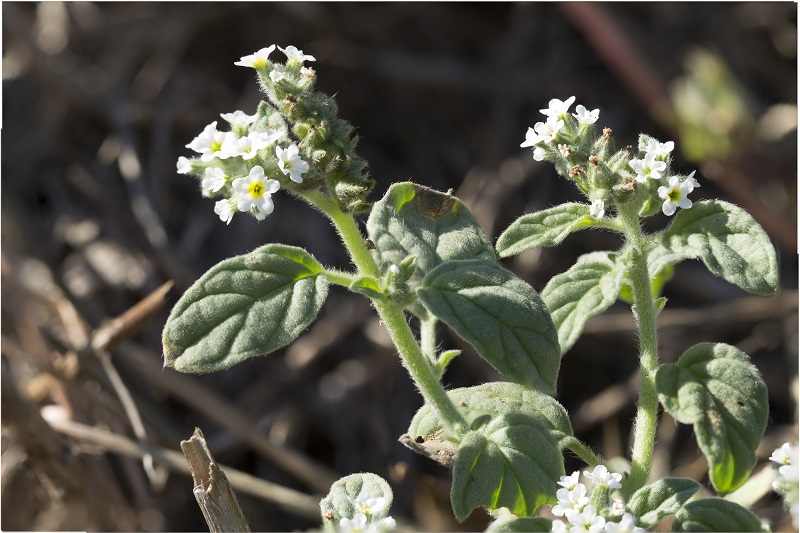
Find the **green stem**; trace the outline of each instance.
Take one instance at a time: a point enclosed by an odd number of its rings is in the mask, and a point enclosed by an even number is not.
[[[640,365],[640,384],[639,399],[634,427],[634,440],[631,459],[631,473],[624,489],[628,495],[643,486],[649,478],[655,442],[658,412],[658,403],[655,385],[655,374],[658,367],[658,347],[656,319],[657,315],[657,308],[651,292],[651,279],[647,263],[647,243],[640,226],[636,209],[625,210],[623,205],[620,211],[627,239],[631,247],[628,265],[628,274],[632,285],[634,296],[633,310],[637,320],[639,339]]]
[[[596,466],[604,462],[604,460],[593,452],[588,446],[576,438],[572,437],[566,444],[566,448],[576,454],[576,455],[590,466]]]
[[[466,433],[467,425],[441,384],[433,365],[420,347],[406,319],[403,309],[393,302],[385,300],[373,300],[373,304],[396,347],[401,357],[401,361],[415,382],[427,404],[434,409],[443,425],[450,433],[458,437]],[[307,199],[326,214],[335,226],[359,272],[363,274],[379,277],[378,268],[352,214],[342,212],[334,200],[321,194],[313,196],[309,194]]]
[[[436,327],[438,320],[434,317],[431,316],[426,319],[420,320],[420,346],[423,352],[429,359],[432,363],[436,363],[437,357]]]
[[[358,278],[352,274],[333,269],[326,269],[324,273],[327,281],[334,284],[346,287],[350,287],[350,285]]]

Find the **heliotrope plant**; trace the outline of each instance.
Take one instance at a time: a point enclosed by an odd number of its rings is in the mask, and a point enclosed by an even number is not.
[[[191,286],[174,307],[163,332],[165,364],[183,372],[213,372],[290,344],[315,318],[333,283],[369,298],[425,401],[401,442],[452,469],[451,505],[458,521],[482,507],[496,515],[491,531],[576,531],[640,532],[671,516],[673,531],[762,531],[764,526],[749,510],[722,498],[696,499],[699,483],[681,478],[650,479],[659,405],[681,423],[692,424],[700,449],[708,459],[710,486],[722,497],[746,482],[756,461],[755,451],[767,422],[766,386],[747,355],[731,345],[704,343],[689,348],[674,365],[659,362],[656,317],[667,302],[660,294],[678,261],[699,258],[712,273],[748,291],[766,296],[778,289],[776,251],[760,226],[742,209],[723,201],[692,202],[688,197],[700,184],[693,173],[674,173],[671,167],[674,144],[641,134],[636,150],[615,148],[610,129],[597,130],[600,111],[579,105],[570,113],[574,98],[552,100],[520,146],[533,148],[533,159],[550,162],[586,196],[586,203],[567,203],[520,217],[492,244],[463,203],[456,197],[410,182],[396,183],[374,205],[366,199],[372,187],[351,126],[337,116],[334,100],[314,90],[316,72],[304,64],[315,59],[294,47],[280,48],[287,61],[273,62],[274,44],[235,63],[255,70],[265,97],[252,116],[240,110],[220,116],[230,127],[221,132],[214,121],[186,146],[198,155],[177,160],[178,173],[196,175],[203,195],[217,199],[214,210],[224,223],[240,212],[262,220],[274,210],[273,196],[281,190],[312,205],[331,220],[351,258],[353,271],[328,269],[302,248],[273,243],[217,264]],[[560,361],[579,337],[587,319],[606,310],[618,299],[630,304],[637,319],[641,376],[630,463],[618,473],[609,471],[603,459],[573,435],[568,413],[555,399]],[[389,513],[391,488],[374,474],[352,474],[335,483],[320,506],[324,528],[347,531],[386,531],[396,526]],[[573,232],[591,228],[618,232],[625,242],[618,250],[588,253],[546,285],[540,294],[497,261],[539,246],[556,246]],[[440,321],[473,346],[478,354],[509,380],[447,391],[440,380],[458,350],[440,350],[435,330]],[[783,469],[776,488],[797,511],[796,451],[771,458]],[[565,476],[563,450],[570,450],[589,466],[582,484],[578,472]],[[664,230],[644,232],[641,220],[662,213],[670,218]],[[365,237],[354,217],[368,211]]]

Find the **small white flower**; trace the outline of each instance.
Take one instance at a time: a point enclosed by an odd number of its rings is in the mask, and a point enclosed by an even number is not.
[[[227,224],[229,224],[232,219],[235,212],[235,208],[233,204],[231,199],[224,199],[216,202],[214,210],[221,220]]]
[[[214,168],[206,168],[205,173],[205,177],[201,183],[203,195],[205,196],[209,196],[223,188],[228,177],[221,168],[212,167]]]
[[[192,168],[191,167],[191,161],[187,158],[182,156],[177,159],[177,172],[180,174],[187,174],[191,173]]]
[[[583,105],[576,105],[576,113],[573,113],[573,116],[577,119],[579,123],[588,125],[593,124],[598,120],[599,116],[599,109],[595,109],[590,111]]]
[[[274,147],[278,161],[278,165],[280,169],[285,175],[289,175],[291,180],[297,183],[302,183],[303,179],[301,175],[309,170],[309,164],[299,156],[299,149],[295,144],[291,144],[287,149],[283,149],[279,146]]]
[[[235,65],[247,67],[251,67],[257,69],[263,69],[269,61],[269,56],[275,49],[275,45],[270,45],[269,47],[263,48],[253,54],[241,58],[240,61],[234,63]]]
[[[273,83],[277,83],[282,80],[286,78],[285,77],[284,73],[279,71],[276,68],[269,73],[269,76]]]
[[[302,68],[301,66],[300,72],[301,76],[305,77],[306,78],[312,78],[315,74],[315,70],[312,68],[303,66]]]
[[[382,510],[386,507],[386,499],[382,497],[374,497],[366,493],[360,493],[356,499],[348,495],[347,498],[350,503],[355,507],[357,511],[366,515],[369,517]]]
[[[285,49],[279,46],[278,48],[286,55],[288,59],[292,60],[301,61],[301,62],[306,60],[311,61],[315,61],[314,57],[310,55],[305,55],[302,50],[297,49],[295,46],[289,46]]]
[[[217,157],[224,159],[229,156],[222,152],[222,146],[227,136],[234,135],[230,132],[221,132],[216,129],[217,122],[215,121],[204,128],[203,132],[185,146],[201,154],[201,161],[208,162]]]
[[[674,148],[674,141],[668,141],[665,143],[660,143],[657,139],[651,138],[646,143],[640,142],[639,147],[640,151],[644,151],[648,154],[652,153],[656,157],[666,157]]]
[[[555,138],[558,132],[564,125],[564,121],[559,119],[555,116],[550,116],[545,123],[539,122],[534,125],[534,132],[539,135],[539,140],[549,143]]]
[[[662,186],[658,188],[658,194],[660,198],[664,199],[662,206],[662,211],[665,215],[670,216],[674,214],[678,207],[685,209],[692,207],[692,201],[686,197],[692,190],[691,184],[685,181],[681,182],[678,176],[671,176],[668,182],[668,186]]]
[[[340,532],[350,532],[354,533],[359,532],[363,532],[367,530],[367,517],[361,513],[357,513],[352,520],[345,517],[340,520],[339,529]]]
[[[252,159],[258,155],[258,150],[269,146],[271,143],[266,135],[261,132],[252,132],[246,136],[242,137],[231,136],[227,138],[222,148],[223,152],[230,157],[241,156],[244,160],[248,160]]]
[[[778,474],[783,477],[787,481],[797,483],[800,479],[800,464],[799,466],[796,460],[788,464],[781,466],[778,470]]]
[[[769,459],[770,460],[781,465],[786,465],[791,464],[792,447],[787,441],[779,448],[773,451]]]
[[[661,174],[666,168],[666,163],[662,161],[656,161],[654,153],[648,152],[643,159],[632,159],[629,163],[630,167],[637,173],[636,177],[636,181],[643,184],[648,178],[657,179],[661,179]]]
[[[533,159],[537,161],[541,161],[545,160],[546,152],[543,148],[537,147],[534,150],[533,155]]]
[[[525,141],[519,147],[531,147],[533,146],[542,140],[538,134],[536,133],[534,129],[529,127],[526,133]]]
[[[623,479],[621,474],[609,472],[607,468],[603,465],[597,465],[592,472],[584,471],[584,475],[597,487],[608,487],[614,489],[622,488],[620,482]]]
[[[280,186],[277,180],[265,178],[264,171],[261,166],[254,166],[247,177],[235,179],[232,184],[233,190],[238,193],[237,200],[237,206],[240,212],[251,212],[258,220],[262,220],[273,211],[274,205],[271,199],[271,194],[278,191]]]
[[[598,219],[603,218],[605,211],[604,199],[599,199],[592,201],[592,202],[589,208],[590,212],[590,215]]]
[[[552,513],[556,516],[564,516],[567,511],[574,510],[580,511],[589,501],[587,494],[587,487],[579,482],[572,491],[565,488],[558,489],[556,494],[558,501],[557,505],[552,507]]]
[[[619,523],[611,522],[607,522],[605,525],[605,533],[645,533],[645,529],[636,526],[635,517],[629,513],[625,513]]]
[[[570,476],[561,476],[558,485],[559,485],[568,490],[572,490],[579,484],[580,484],[579,480],[580,472],[575,470]]]
[[[560,520],[553,520],[551,526],[550,533],[568,533],[568,528],[566,523]]]
[[[546,109],[540,109],[541,113],[549,117],[558,117],[567,114],[570,107],[575,100],[575,96],[570,96],[567,100],[563,101],[556,99],[551,99],[549,102],[549,107]]]
[[[692,171],[685,179],[684,182],[692,186],[691,187],[690,193],[694,188],[700,188],[700,184],[699,183],[694,177],[696,171]]]
[[[617,516],[622,516],[625,511],[625,507],[624,502],[618,499],[613,499],[611,509],[611,514]]]
[[[400,273],[400,269],[397,265],[393,264],[388,268],[389,272],[390,272],[395,275],[399,275]]]
[[[378,531],[393,531],[396,527],[396,521],[390,516],[389,516],[373,524],[377,527]]]
[[[567,511],[566,517],[572,527],[569,532],[578,532],[587,531],[591,533],[599,533],[603,532],[606,522],[604,517],[598,515],[595,507],[591,505],[587,505],[581,512],[573,509]]]
[[[219,115],[231,125],[231,129],[240,136],[246,134],[248,127],[255,122],[257,115],[248,115],[240,110],[238,110],[232,113],[224,113]]]

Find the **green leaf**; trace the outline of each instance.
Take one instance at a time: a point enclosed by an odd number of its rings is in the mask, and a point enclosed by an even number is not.
[[[543,290],[541,296],[548,308],[558,332],[558,336],[562,354],[571,348],[579,337],[587,320],[591,317],[600,314],[615,302],[620,291],[625,271],[625,266],[622,261],[613,261],[608,255],[604,260],[596,252],[585,259],[581,259],[565,273],[553,277]]]
[[[555,502],[555,494],[558,488],[557,481],[564,473],[563,460],[559,449],[548,428],[541,422],[541,418],[530,417],[520,413],[508,413],[493,419],[478,430],[468,432],[460,443],[453,467],[451,499],[455,516],[460,521],[465,520],[474,509],[480,506],[490,509],[506,507],[514,514],[520,516],[531,516],[541,504]]]
[[[454,389],[447,392],[448,396],[465,418],[472,419],[478,414],[488,414],[494,418],[504,414],[521,413],[531,417],[541,417],[560,449],[564,449],[563,443],[573,435],[570,420],[564,407],[551,396],[515,383],[507,382],[491,382],[477,386]],[[441,440],[443,433],[443,428],[436,414],[429,405],[425,404],[418,411],[410,423],[407,434],[412,440],[425,442]]]
[[[740,505],[726,500],[715,498],[707,498],[690,502],[677,512],[672,525],[672,531],[679,532],[756,532],[760,533],[765,531],[758,517],[748,510]]]
[[[371,473],[357,473],[341,478],[333,484],[327,496],[320,501],[320,509],[324,526],[328,529],[338,531],[341,518],[353,519],[355,515],[362,512],[361,508],[356,508],[351,500],[356,500],[360,497],[365,498],[383,498],[384,506],[377,508],[369,517],[371,522],[376,522],[388,516],[393,499],[393,493],[388,483],[381,477]]]
[[[290,343],[313,321],[327,296],[328,286],[322,266],[303,249],[284,245],[270,244],[247,254],[225,260],[214,266],[192,285],[175,305],[164,328],[162,336],[165,364],[182,372],[204,373],[224,369],[252,357],[269,353]]]
[[[756,368],[751,364],[747,355],[731,345],[704,343],[692,347],[683,354],[676,364],[668,364],[660,367],[656,375],[656,384],[659,400],[667,411],[679,422],[693,424],[699,446],[708,460],[710,480],[718,493],[724,495],[737,489],[746,481],[756,461],[755,451],[766,426],[768,412],[767,389]]]
[[[521,533],[529,532],[544,533],[550,533],[553,524],[550,520],[540,517],[520,517],[510,514],[492,522],[487,529],[486,533],[516,532]]]
[[[386,297],[381,288],[380,281],[371,276],[362,276],[357,278],[350,284],[349,289],[354,292],[361,294],[374,299],[378,299]]]
[[[566,238],[569,234],[592,226],[594,221],[590,214],[588,205],[580,203],[567,203],[552,208],[524,215],[513,222],[498,238],[496,248],[501,258],[509,257],[537,247],[556,246]]]
[[[690,209],[682,210],[677,214],[673,222],[663,235],[662,242],[667,249],[689,259],[699,258],[712,273],[752,293],[766,295],[774,293],[778,285],[778,270],[775,250],[765,231],[746,211],[732,204],[722,201],[712,200],[695,203]]]
[[[544,304],[532,287],[496,263],[477,260],[465,261],[449,261],[438,266],[425,277],[417,293],[425,308],[448,325],[460,336],[474,346],[480,355],[502,374],[517,382],[554,395],[560,360],[557,332]]]
[[[465,205],[456,197],[413,183],[405,182],[393,184],[384,197],[374,205],[367,222],[368,236],[374,244],[377,257],[382,263],[399,265],[409,256],[416,255],[416,271],[409,282],[409,286],[416,287],[424,276],[443,261],[454,259],[481,259],[495,261],[496,257],[490,242]]]
[[[636,517],[638,526],[645,528],[652,527],[664,517],[675,513],[699,490],[700,486],[695,480],[681,478],[665,478],[641,488],[634,493],[626,505],[626,510]]]

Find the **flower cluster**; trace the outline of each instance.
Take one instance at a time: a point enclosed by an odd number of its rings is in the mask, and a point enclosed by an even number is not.
[[[559,173],[573,180],[588,197],[591,216],[600,220],[605,216],[608,202],[615,205],[637,199],[641,204],[641,216],[647,216],[658,210],[649,208],[660,204],[663,214],[672,216],[678,208],[687,209],[693,204],[687,197],[699,184],[692,173],[687,176],[667,174],[674,145],[672,141],[662,143],[656,139],[642,135],[639,142],[638,153],[634,158],[626,149],[615,153],[611,147],[611,130],[606,127],[598,137],[594,126],[599,117],[599,109],[589,110],[584,105],[577,105],[573,114],[569,111],[576,98],[572,96],[565,100],[551,99],[547,108],[539,110],[547,118],[528,129],[524,142],[519,146],[533,148],[533,158],[538,161],[551,161]]]
[[[619,500],[610,500],[609,495],[610,489],[621,489],[622,474],[610,472],[605,466],[599,465],[592,471],[584,471],[584,475],[590,483],[590,487],[579,481],[580,471],[575,471],[569,476],[562,476],[559,482],[560,487],[556,494],[558,502],[552,509],[553,516],[565,518],[566,522],[562,520],[553,520],[551,528],[552,533],[580,533],[588,531],[594,533],[645,533],[644,529],[636,526],[635,516],[625,512],[624,504]]]
[[[792,446],[787,442],[773,452],[769,458],[777,468],[777,476],[772,485],[773,489],[783,496],[785,506],[789,509],[792,519],[794,528],[797,528],[800,523],[800,492],[799,488],[800,472],[800,459],[797,446]]]
[[[187,147],[199,154],[194,158],[179,157],[177,164],[177,173],[198,175],[203,196],[220,198],[213,209],[223,222],[229,223],[236,212],[247,212],[261,221],[274,210],[272,195],[290,182],[303,183],[303,174],[310,172],[311,166],[301,155],[299,146],[291,140],[286,121],[269,106],[262,105],[253,116],[240,110],[219,115],[230,127],[226,130],[217,130],[217,120],[208,125]],[[273,45],[243,58],[234,64],[263,70],[269,67],[272,73],[281,72],[279,77],[266,75],[271,79],[284,84],[288,90],[303,90],[309,87],[308,81],[314,72],[301,65],[305,61],[314,61],[312,57],[292,46],[280,49],[288,57],[285,65],[273,64],[268,57],[275,49]]]
[[[346,498],[357,511],[353,518],[341,518],[338,525],[338,531],[345,533],[380,533],[394,530],[396,526],[395,520],[390,515],[374,521],[375,515],[380,516],[382,511],[386,508],[386,499],[382,497],[374,497],[366,493],[362,493],[356,498],[349,496]]]

